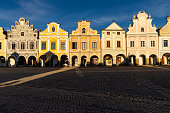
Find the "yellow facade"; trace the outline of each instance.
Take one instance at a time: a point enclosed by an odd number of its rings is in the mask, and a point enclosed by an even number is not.
[[[73,66],[81,66],[79,65],[86,66],[92,64],[96,65],[97,64],[101,63],[101,49],[100,34],[96,32],[98,31],[96,30],[91,29],[90,25],[91,21],[86,21],[83,19],[82,21],[78,21],[78,27],[74,32],[73,30],[71,35],[70,33],[70,64]],[[77,43],[76,44],[76,49],[72,46],[75,46],[73,43]],[[85,47],[83,47],[83,42],[84,44]],[[97,60],[92,60],[95,59]]]
[[[68,32],[63,30],[63,29],[60,28],[60,24],[59,24],[55,22],[50,22],[52,23],[47,24],[47,28],[44,31],[40,32],[39,37],[40,37],[39,40],[39,58],[40,60],[42,56],[43,56],[47,57],[45,59],[46,61],[44,62],[43,66],[47,64],[46,63],[44,63],[48,61],[50,63],[48,64],[49,66],[51,61],[52,64],[53,60],[52,58],[54,55],[56,59],[57,57],[57,61],[56,64],[59,63],[57,64],[61,63],[60,61],[62,60],[63,56],[65,56],[64,60],[68,59],[69,55],[69,45]],[[46,46],[44,45],[45,48],[44,49],[42,44],[43,42],[46,43]],[[53,63],[51,66],[55,66]],[[66,63],[65,61],[64,64]],[[53,46],[52,44],[53,42]],[[47,59],[48,57],[48,60]],[[68,62],[67,63],[68,65]]]
[[[0,66],[5,66],[6,64],[6,59],[7,61],[6,56],[6,42],[7,44],[6,39],[6,35],[4,34],[4,30],[1,26],[0,28]]]

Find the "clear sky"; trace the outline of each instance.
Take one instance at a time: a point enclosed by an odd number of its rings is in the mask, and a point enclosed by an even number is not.
[[[15,25],[15,21],[18,21],[20,17],[22,17],[26,18],[26,20],[30,21],[30,23],[34,25],[34,28],[40,30],[40,29],[44,30],[47,26],[45,25],[49,22],[51,22],[54,20],[60,23],[62,28],[65,30],[69,29],[69,32],[76,29],[77,25],[76,21],[79,21],[83,19],[84,16],[85,20],[92,21],[91,26],[94,29],[98,30],[99,34],[101,29],[105,29],[107,26],[111,24],[113,19],[115,20],[117,24],[121,26],[122,28],[127,29],[130,23],[131,24],[131,20],[134,14],[136,14],[137,15],[140,10],[144,10],[146,13],[151,14],[151,15],[153,19],[153,24],[156,24],[156,28],[161,27],[166,23],[166,17],[170,15],[170,1],[168,0],[101,0],[103,1],[97,0],[2,0],[0,6],[0,26],[4,28],[5,30],[9,30],[11,29],[11,25]]]

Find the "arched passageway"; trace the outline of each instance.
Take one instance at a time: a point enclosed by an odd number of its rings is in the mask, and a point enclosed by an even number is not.
[[[150,54],[149,60],[149,64],[152,65],[156,65],[157,63],[157,56],[153,54],[151,56]]]
[[[57,66],[59,62],[58,61],[58,56],[56,55],[52,55],[51,58],[51,65],[52,67],[56,67]]]
[[[166,64],[164,65],[169,64],[170,64],[170,53],[165,53],[164,55],[163,53],[162,60],[162,64]]]
[[[39,62],[41,67],[49,66],[49,60],[47,56],[48,55],[41,55],[39,58]]]
[[[87,58],[86,56],[82,56],[81,59],[81,66],[86,66]]]
[[[28,66],[37,66],[36,57],[34,56],[30,56],[28,59]]]
[[[146,65],[146,56],[142,54],[142,55],[139,56],[139,65]]]
[[[73,56],[72,59],[72,66],[78,66],[78,57],[77,56]]]
[[[8,59],[8,66],[11,67],[15,67],[16,65],[16,60],[14,56],[10,56]]]
[[[68,56],[66,55],[62,55],[61,58],[61,66],[68,66],[69,62],[68,61]]]
[[[106,54],[103,59],[105,60],[103,61],[105,66],[112,66],[113,64],[113,59],[112,55],[108,54]]]
[[[24,56],[19,56],[18,61],[18,66],[26,66],[26,60]]]
[[[134,55],[130,55],[129,58],[129,65],[136,65],[136,56]]]
[[[116,56],[116,64],[117,66],[121,65],[125,65],[126,61],[125,63],[125,55],[124,54],[120,54]]]
[[[99,64],[99,60],[98,56],[95,55],[91,57],[90,60],[90,64],[91,66],[95,66]]]
[[[4,56],[0,56],[0,66],[5,66],[6,62],[5,57]]]

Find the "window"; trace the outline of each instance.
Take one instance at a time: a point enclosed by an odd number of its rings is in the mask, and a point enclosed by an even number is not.
[[[46,50],[46,42],[42,42],[42,50]]]
[[[34,42],[30,42],[30,49],[34,49]]]
[[[120,32],[117,32],[117,35],[120,35]]]
[[[21,42],[21,49],[25,49],[25,42]]]
[[[155,47],[155,41],[151,41],[151,47]]]
[[[14,41],[12,44],[12,49],[15,49],[16,46]]]
[[[56,48],[56,42],[51,42],[51,50],[55,50]]]
[[[84,27],[82,30],[82,33],[85,33],[86,31],[86,29]]]
[[[53,25],[52,30],[52,32],[55,32],[55,27]]]
[[[164,47],[168,47],[168,40],[164,40]]]
[[[110,47],[110,41],[107,41],[107,47]]]
[[[142,32],[144,32],[144,28],[142,26],[141,31]]]
[[[61,42],[61,50],[65,50],[65,42]]]
[[[107,32],[107,35],[110,35],[110,32]]]
[[[117,47],[121,47],[120,42],[121,41],[117,41]]]
[[[72,42],[72,49],[77,49],[77,42]]]
[[[86,50],[86,42],[82,42],[82,49],[85,50]]]
[[[141,41],[141,47],[145,47],[145,41]]]
[[[134,47],[134,41],[130,41],[130,47]]]
[[[0,41],[0,49],[2,49],[2,43]]]
[[[34,37],[36,37],[36,34],[34,34]]]
[[[21,36],[24,36],[24,32],[21,32]]]
[[[95,49],[93,50],[97,49],[97,42],[92,42],[92,49]]]

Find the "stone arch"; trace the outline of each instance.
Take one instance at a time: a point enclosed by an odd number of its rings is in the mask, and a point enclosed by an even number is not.
[[[142,53],[139,57],[139,65],[146,65],[146,56],[143,54]]]
[[[60,59],[61,59],[60,64],[61,62],[61,66],[68,66],[69,65],[68,56],[64,54],[63,54]]]
[[[112,55],[108,54],[106,54],[103,58],[104,62],[103,60],[105,66],[112,66],[113,64],[113,59]]]
[[[126,58],[124,54],[118,54],[116,57],[116,64],[117,66],[121,65],[125,65],[126,61],[125,63],[125,58]]]
[[[152,65],[156,65],[157,63],[157,56],[154,54],[153,54],[149,56],[149,64]]]
[[[131,55],[127,58],[129,58],[129,65],[136,65],[136,56],[135,55]]]
[[[57,55],[53,54],[51,57],[51,66],[55,67],[59,64],[58,57]]]
[[[6,60],[4,56],[0,56],[0,66],[5,66],[6,62]]]
[[[47,55],[41,55],[39,58],[39,62],[41,67],[44,67],[49,65],[49,57],[48,59]]]
[[[90,60],[90,64],[91,66],[95,66],[99,64],[99,57],[95,55],[94,55],[92,56],[91,56]]]
[[[87,60],[87,58],[84,54],[81,58],[81,66],[86,66]]]
[[[162,56],[162,64],[166,64],[164,65],[169,64],[170,64],[170,53],[164,53]]]
[[[75,54],[73,57],[72,55],[72,66],[78,66],[78,58]]]
[[[30,56],[28,59],[28,66],[36,66],[37,65],[36,58],[35,56]]]
[[[26,66],[26,58],[23,56],[19,56],[18,59],[18,66]]]
[[[8,66],[11,67],[16,67],[16,58],[13,56],[9,56],[8,59]]]

